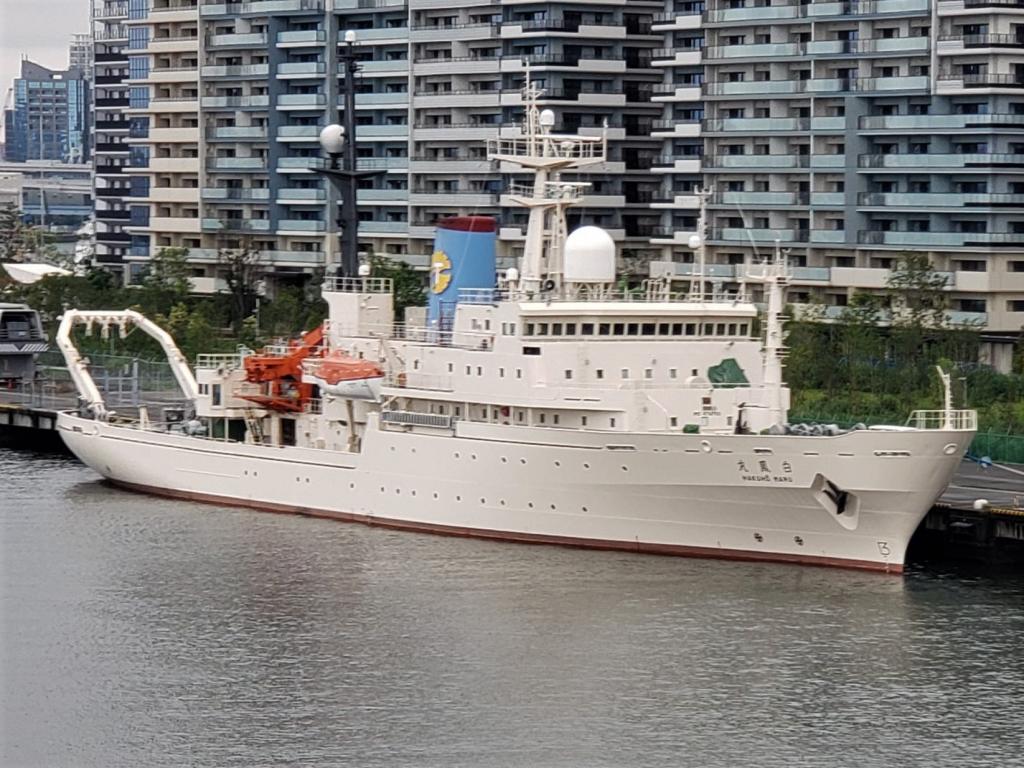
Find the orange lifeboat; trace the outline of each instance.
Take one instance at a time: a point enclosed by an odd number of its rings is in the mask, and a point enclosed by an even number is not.
[[[322,393],[350,399],[379,401],[385,375],[381,366],[368,361],[354,358],[347,354],[335,349],[322,357],[307,362],[302,379],[304,383],[317,385]]]

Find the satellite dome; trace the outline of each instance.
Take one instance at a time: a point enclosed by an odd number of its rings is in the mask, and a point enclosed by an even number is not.
[[[564,251],[564,277],[567,282],[578,283],[607,283],[614,282],[616,274],[616,247],[614,241],[608,232],[596,226],[584,226],[572,232],[566,240]]]

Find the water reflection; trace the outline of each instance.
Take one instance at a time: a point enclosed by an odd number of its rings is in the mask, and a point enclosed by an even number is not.
[[[39,766],[149,765],[576,766],[1008,765],[1017,760],[1019,692],[1024,689],[1024,584],[1019,577],[913,570],[904,578],[787,566],[649,557],[449,539],[155,499],[107,488],[69,460],[0,452],[2,503],[3,706],[1,764]]]

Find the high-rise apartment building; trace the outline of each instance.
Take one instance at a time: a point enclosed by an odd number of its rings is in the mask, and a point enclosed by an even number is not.
[[[355,0],[275,0],[235,3],[156,0],[147,5],[129,0],[129,48],[133,155],[130,172],[135,186],[132,257],[141,265],[154,252],[169,245],[189,248],[198,273],[213,279],[220,248],[258,248],[278,275],[321,267],[332,242],[334,191],[313,171],[325,162],[317,140],[321,126],[338,119],[340,71],[338,57],[346,31],[354,30],[360,66],[356,104],[361,168],[380,172],[364,182],[359,194],[362,248],[392,255],[426,255],[433,239],[433,222],[446,214],[475,213],[499,216],[506,256],[520,250],[526,215],[504,194],[514,178],[485,159],[486,139],[516,135],[522,110],[520,91],[526,72],[546,91],[545,104],[556,111],[559,131],[609,132],[611,151],[607,166],[591,169],[592,193],[575,215],[610,228],[628,253],[650,251],[647,229],[659,221],[651,206],[663,186],[649,171],[662,149],[650,132],[662,109],[650,100],[658,74],[648,64],[662,37],[650,27],[661,1],[605,4],[574,2],[498,3],[471,0],[362,3]]]
[[[128,0],[92,0],[93,121],[92,125],[95,211],[94,258],[97,263],[118,271],[122,269],[130,238],[124,229],[129,219],[130,178],[124,173],[129,157],[129,121],[125,113],[128,103],[128,90],[124,82],[128,73],[126,46]]]
[[[65,70],[52,70],[23,58],[19,77],[13,81],[9,108],[5,109],[5,159],[14,162],[23,162],[33,160],[50,160],[68,163],[83,163],[89,159],[89,89],[84,70],[76,68]]]
[[[69,69],[78,69],[84,72],[87,80],[92,80],[93,74],[93,38],[92,34],[75,34],[72,37],[69,47]]]
[[[1005,0],[863,0],[859,2],[747,2],[743,0],[711,0],[703,17],[704,179],[711,192],[708,240],[718,277],[740,279],[744,266],[779,243],[797,266],[791,301],[819,299],[839,311],[855,289],[884,289],[895,256],[908,249],[927,253],[938,270],[948,272],[954,320],[985,323],[992,361],[1005,367],[1010,341],[1018,336],[1024,321],[1024,21],[1019,3]]]

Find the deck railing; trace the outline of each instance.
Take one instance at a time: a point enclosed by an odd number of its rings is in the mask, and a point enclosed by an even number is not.
[[[976,431],[978,426],[977,417],[977,412],[973,410],[953,410],[949,411],[939,410],[917,410],[912,413],[905,425],[917,429],[928,430]]]

